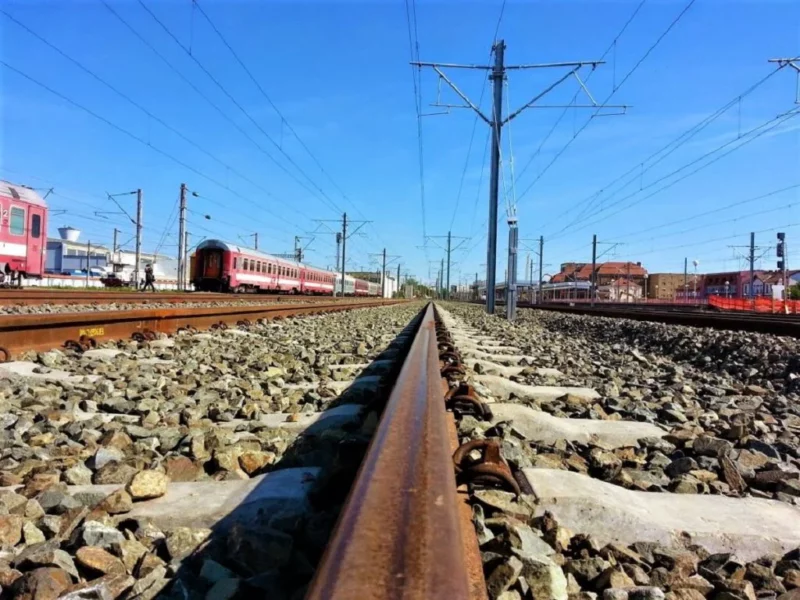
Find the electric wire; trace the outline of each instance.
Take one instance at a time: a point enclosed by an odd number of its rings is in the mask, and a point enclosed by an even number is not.
[[[552,159],[519,196],[520,202],[541,179],[577,138],[588,126],[607,103],[625,83],[641,65],[666,36],[677,24],[694,4],[697,0],[690,0],[668,26],[635,64],[626,74],[622,80],[600,104],[598,108],[580,128],[555,155]]]
[[[342,212],[328,196],[292,158],[284,150],[266,131],[225,87],[203,64],[172,32],[142,0],[138,0],[139,4],[150,16],[193,61],[206,75],[214,84],[247,118],[303,177],[307,179],[312,187],[316,188],[316,192],[300,179],[270,153],[264,151],[265,155],[282,171],[298,184],[309,192],[312,196],[325,204],[335,212]]]
[[[146,140],[101,115],[24,72],[12,66],[0,58],[0,64],[10,71],[42,88],[76,108],[83,111],[128,137],[188,170],[208,181],[222,188],[227,190],[239,199],[263,209],[260,204],[235,192],[215,178],[203,172],[166,151],[150,143]],[[274,215],[280,219],[286,221],[278,215]],[[287,221],[291,226],[293,224]]]
[[[537,156],[541,153],[542,149],[570,109],[569,105],[563,109],[563,110],[556,121],[540,143],[534,153],[519,173],[520,180],[531,165]],[[641,0],[635,9],[611,43],[603,53],[599,60],[603,60],[611,50],[615,48],[618,41],[643,7],[647,0]],[[574,104],[581,92],[580,88],[573,96],[569,104]],[[587,83],[595,71],[591,70],[584,80]]]
[[[684,145],[722,116],[742,99],[746,97],[763,85],[783,67],[779,67],[766,75],[724,104],[714,112],[705,117],[660,148],[616,178],[599,190],[558,214],[555,218],[544,225],[546,227],[555,222],[560,221],[562,217],[576,209],[584,203],[589,203],[578,216],[574,218],[571,224],[580,220],[587,211],[592,208],[598,197],[628,176],[633,174],[632,178],[611,194],[607,200],[619,193],[629,185],[638,179],[640,180],[644,174],[662,162],[679,148]],[[645,167],[650,161],[654,161]]]
[[[650,194],[635,200],[618,210],[603,217],[587,223],[571,231],[576,232],[606,220],[656,195],[715,163],[736,150],[754,141],[800,113],[800,109],[795,109],[769,120],[746,132],[742,137],[729,141],[652,182],[646,186],[598,210],[593,216],[597,216],[626,200],[684,170],[735,143],[746,140],[690,172],[659,188]],[[557,239],[562,237],[570,226],[566,226],[549,239]],[[748,139],[744,139],[753,132],[759,132]]]

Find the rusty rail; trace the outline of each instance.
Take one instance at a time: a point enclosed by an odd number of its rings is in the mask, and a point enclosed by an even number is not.
[[[0,306],[20,305],[65,304],[104,304],[113,302],[142,304],[151,303],[221,302],[249,301],[280,302],[338,302],[359,301],[358,297],[335,298],[328,296],[305,296],[270,294],[243,294],[200,292],[148,292],[77,289],[73,291],[26,289],[0,289]]]
[[[330,301],[326,303],[247,305],[238,306],[124,310],[0,316],[0,362],[8,360],[17,353],[28,350],[45,350],[61,346],[70,341],[82,344],[93,344],[104,339],[125,339],[136,333],[173,333],[182,328],[206,329],[221,324],[228,325],[250,320],[276,318],[394,304],[405,301],[375,299],[340,302]]]
[[[478,548],[463,495],[457,493],[452,455],[457,443],[452,415],[445,412],[445,393],[447,386],[441,375],[433,305],[429,304],[424,310],[415,336],[335,530],[307,596],[308,600],[386,600],[393,599],[416,600],[440,598],[451,600],[477,600],[487,598]]]

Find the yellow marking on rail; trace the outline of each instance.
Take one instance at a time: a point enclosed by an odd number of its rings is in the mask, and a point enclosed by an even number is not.
[[[104,335],[104,327],[91,327],[93,328],[79,329],[78,336],[96,337]]]

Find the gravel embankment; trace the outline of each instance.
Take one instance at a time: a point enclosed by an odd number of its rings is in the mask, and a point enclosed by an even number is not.
[[[182,302],[165,302],[151,301],[144,303],[116,302],[99,302],[91,304],[73,303],[69,304],[50,304],[28,305],[24,304],[0,306],[0,315],[52,314],[101,311],[119,311],[188,308],[226,307],[256,306],[278,304],[300,304],[313,302],[302,297],[292,298],[290,302],[285,300],[281,301],[269,296],[265,296],[258,300],[204,301]]]
[[[672,326],[644,322],[523,310],[516,325],[484,314],[481,307],[449,303],[446,310],[483,336],[494,338],[530,357],[520,364],[529,368],[507,378],[524,384],[590,387],[600,392],[596,400],[567,396],[544,402],[511,398],[505,401],[525,404],[559,417],[650,422],[667,431],[666,437],[639,440],[638,447],[609,448],[599,444],[560,441],[552,444],[525,442],[510,423],[491,427],[468,416],[459,424],[462,439],[486,436],[502,438],[503,454],[514,468],[538,467],[579,472],[632,490],[763,498],[800,506],[800,342],[776,336]],[[475,517],[491,599],[550,598],[590,599],[751,600],[758,598],[800,599],[800,550],[747,563],[730,554],[713,554],[689,543],[678,550],[644,542],[628,547],[613,544],[602,546],[588,536],[573,534],[548,514],[534,518],[536,498],[524,496],[517,501],[503,491],[474,491]],[[465,359],[471,374],[486,371],[475,359]],[[559,369],[563,376],[536,374],[540,367]]]
[[[419,304],[365,309],[255,324],[248,328],[199,334],[184,333],[150,342],[123,341],[99,345],[123,352],[115,357],[92,358],[61,349],[21,357],[39,363],[39,376],[59,370],[82,376],[62,381],[0,377],[0,575],[3,597],[42,600],[59,597],[94,598],[302,598],[377,420],[376,406],[384,391],[379,385],[355,386],[338,395],[362,368],[332,368],[342,364],[363,365],[382,353],[419,310]],[[235,523],[229,530],[202,526],[157,526],[145,519],[125,516],[147,499],[159,498],[180,482],[240,481],[292,467],[323,468],[311,488],[309,510],[261,514],[245,527]],[[348,402],[365,406],[358,417],[308,436],[261,419],[278,412],[288,424],[310,414]],[[108,495],[108,488],[86,488],[78,494],[73,486],[115,484],[119,489]]]

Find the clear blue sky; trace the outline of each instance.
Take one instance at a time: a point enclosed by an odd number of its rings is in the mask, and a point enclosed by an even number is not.
[[[200,194],[190,199],[189,229],[194,236],[228,239],[258,231],[262,250],[288,252],[294,236],[327,230],[313,219],[337,219],[345,209],[351,219],[373,221],[348,242],[348,268],[376,267],[374,256],[385,246],[413,274],[427,280],[430,262],[442,259],[441,238],[423,245],[423,219],[426,233],[467,237],[453,256],[452,283],[485,269],[488,167],[481,177],[488,127],[478,121],[471,153],[466,159],[475,117],[469,109],[423,118],[425,211],[421,203],[416,119],[405,2],[244,2],[198,1],[323,168],[323,173],[189,0],[142,0],[250,116],[246,116],[135,0],[107,0],[114,10],[227,116],[223,117],[140,40],[99,0],[44,2],[6,0],[2,9],[125,94],[155,118],[120,97],[0,13],[1,60],[140,138],[132,138],[1,65],[0,177],[56,191],[48,199],[53,210],[67,210],[51,219],[51,236],[63,223],[78,227],[95,243],[109,243],[115,225],[128,245],[134,229],[124,215],[94,216],[94,211],[119,211],[104,194],[144,189],[145,249],[175,253],[177,225],[171,223],[181,181]],[[794,108],[797,79],[789,67],[780,71],[661,161],[644,160],[776,69],[766,59],[800,55],[800,3],[774,0],[743,1],[697,0],[615,93],[609,102],[631,105],[626,115],[592,119],[555,162],[551,162],[594,111],[570,108],[548,138],[561,109],[529,109],[503,131],[504,180],[510,202],[516,189],[521,239],[545,238],[546,274],[566,260],[591,260],[591,235],[596,232],[606,259],[639,260],[651,271],[681,271],[684,257],[699,260],[701,272],[739,268],[732,246],[748,244],[748,231],[757,230],[766,268],[773,264],[775,229],[783,228],[800,264],[800,187],[699,217],[695,216],[800,183],[800,116],[788,118],[751,143],[747,132]],[[633,0],[613,2],[506,2],[499,31],[509,64],[598,59],[641,3]],[[416,21],[421,60],[486,64],[503,2],[416,2]],[[689,3],[685,1],[647,0],[587,84],[598,102],[607,97]],[[506,90],[512,110],[525,103],[564,71],[511,71]],[[308,262],[324,266],[333,263],[334,236],[317,232],[308,249]],[[447,71],[477,104],[485,80],[483,71]],[[505,198],[501,198],[497,279],[503,278],[506,259]],[[578,86],[570,80],[542,100],[541,104],[569,104]],[[424,71],[420,82],[425,113],[437,96],[436,76]],[[669,187],[661,188],[741,144],[741,148]],[[673,172],[727,143],[724,149],[670,176]],[[441,100],[454,105],[459,100],[442,85]],[[121,196],[118,200],[133,215],[133,196]],[[528,250],[523,246],[519,262],[522,279]],[[632,174],[609,189],[608,184],[633,168]],[[511,156],[517,179],[512,187]],[[180,165],[153,148],[174,156]]]

